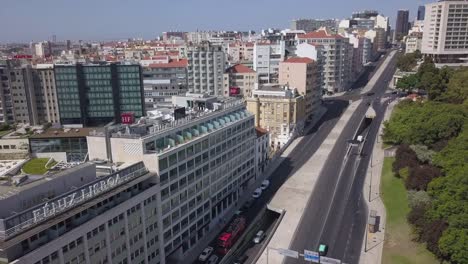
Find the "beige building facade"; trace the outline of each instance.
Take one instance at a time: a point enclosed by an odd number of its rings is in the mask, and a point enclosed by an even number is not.
[[[306,108],[305,97],[299,94],[296,89],[291,89],[284,86],[270,84],[261,86],[256,89],[252,92],[252,96],[246,99],[247,105],[247,110],[255,115],[255,126],[263,128],[270,132],[270,145],[276,149],[282,147],[294,134],[303,129],[306,116]]]
[[[281,85],[285,85],[296,88],[298,93],[304,96],[305,102],[305,110],[306,118],[312,117],[314,113],[320,105],[322,96],[320,71],[317,62],[309,58],[293,57],[295,58],[290,58],[279,64],[279,82]]]

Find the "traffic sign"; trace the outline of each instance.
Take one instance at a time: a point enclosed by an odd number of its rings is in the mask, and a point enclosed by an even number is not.
[[[310,261],[315,263],[319,263],[319,253],[317,252],[306,250],[304,250],[304,260],[306,261]]]
[[[277,248],[279,249],[276,249],[279,254],[290,257],[298,259],[299,255],[300,254],[296,251],[291,250],[287,249]]]
[[[337,259],[325,257],[321,256],[320,259],[320,263],[325,264],[340,264],[341,262],[342,261]]]

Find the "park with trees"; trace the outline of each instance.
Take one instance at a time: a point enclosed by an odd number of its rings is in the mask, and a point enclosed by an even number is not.
[[[387,144],[398,146],[392,168],[395,176],[401,178],[407,191],[410,211],[406,218],[412,225],[418,242],[422,243],[442,261],[450,263],[468,263],[468,121],[468,68],[451,69],[447,68],[436,68],[430,59],[426,59],[420,66],[416,73],[408,75],[398,82],[398,89],[410,91],[414,89],[422,90],[427,93],[427,99],[418,101],[404,100],[397,105],[389,121],[384,124],[383,140]]]

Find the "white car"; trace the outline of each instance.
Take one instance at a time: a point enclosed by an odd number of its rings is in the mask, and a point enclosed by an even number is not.
[[[207,263],[208,264],[216,264],[218,261],[218,256],[214,255],[212,255],[209,259]]]
[[[211,254],[212,254],[214,249],[212,248],[214,247],[208,247],[203,250],[203,251],[200,255],[198,259],[200,260],[198,261],[206,261]]]
[[[266,190],[268,187],[270,183],[269,180],[264,180],[261,185],[260,187],[262,190]]]
[[[261,230],[259,231],[258,231],[254,239],[253,238],[253,242],[256,244],[258,244],[264,239],[265,235],[265,232]]]
[[[253,192],[252,197],[254,198],[258,198],[260,197],[262,193],[262,189],[260,188],[258,188]]]

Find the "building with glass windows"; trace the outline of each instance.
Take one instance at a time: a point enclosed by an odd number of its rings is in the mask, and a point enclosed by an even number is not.
[[[231,99],[213,104],[212,108],[207,104],[199,104],[195,101],[204,99],[188,97],[185,99],[199,106],[191,108],[186,117],[169,123],[159,123],[140,130],[124,126],[109,132],[111,136],[107,141],[105,134],[98,133],[87,137],[89,156],[90,160],[111,160],[115,162],[130,162],[143,161],[150,172],[156,173],[160,183],[161,210],[160,214],[162,221],[159,227],[162,233],[160,240],[165,256],[165,263],[185,263],[184,259],[197,243],[209,233],[220,231],[220,220],[234,207],[240,196],[250,194],[246,192],[255,179],[255,145],[256,135],[253,115],[247,111],[243,101]]]
[[[1,183],[0,188],[0,248],[0,263],[35,264],[68,264],[77,263],[96,264],[113,263],[117,264],[144,263],[165,263],[161,237],[160,198],[160,186],[154,173],[148,172],[143,163],[139,162],[120,168],[114,173],[103,175],[97,173],[95,164],[85,163],[63,171],[33,178],[26,175],[12,180],[17,184]]]
[[[78,124],[85,126],[106,124],[110,122],[115,122],[120,123],[122,113],[131,113],[136,117],[140,117],[144,115],[144,107],[143,86],[141,70],[139,65],[115,64],[93,65],[87,65],[77,64],[75,65],[56,65],[54,70],[56,83],[57,95],[61,124],[65,125]]]
[[[29,138],[29,145],[32,156],[37,157],[43,157],[52,158],[57,161],[72,162],[85,162],[88,151],[86,138],[93,129],[89,128],[61,129],[56,129],[52,128],[40,133],[33,134]]]

